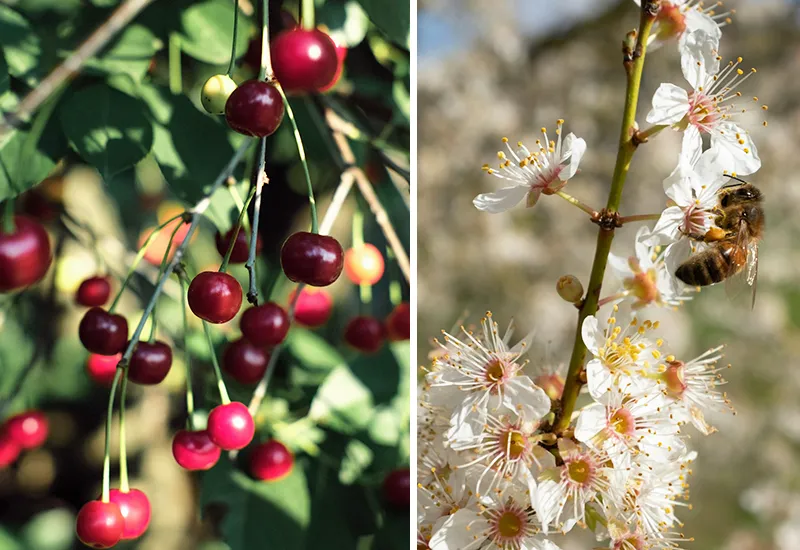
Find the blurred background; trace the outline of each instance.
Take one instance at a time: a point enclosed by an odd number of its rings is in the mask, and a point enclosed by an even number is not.
[[[139,248],[152,229],[197,203],[245,138],[227,128],[224,118],[208,116],[200,106],[200,88],[208,77],[225,71],[231,53],[233,9],[231,0],[153,2],[93,59],[58,101],[41,139],[25,158],[16,148],[0,143],[0,175],[0,201],[12,196],[11,188],[33,188],[15,200],[16,211],[35,218],[47,228],[54,253],[52,268],[40,283],[22,292],[0,295],[0,421],[21,410],[42,409],[50,422],[50,435],[42,448],[24,452],[11,466],[0,468],[0,550],[63,550],[83,548],[74,535],[76,510],[100,494],[108,388],[87,374],[87,354],[78,339],[78,325],[86,309],[75,304],[75,292],[82,280],[99,272],[111,275],[113,297]],[[374,244],[385,260],[385,274],[372,288],[372,302],[361,303],[358,287],[343,276],[328,288],[330,319],[317,329],[293,325],[266,398],[256,417],[257,441],[278,438],[296,454],[294,473],[280,482],[262,483],[249,477],[246,450],[232,463],[225,455],[210,472],[189,473],[177,466],[171,451],[172,437],[186,422],[186,357],[192,360],[199,422],[218,401],[209,348],[199,319],[190,314],[186,347],[183,341],[179,283],[172,276],[157,306],[159,338],[173,347],[174,361],[166,381],[154,387],[129,386],[126,423],[131,486],[147,493],[153,510],[150,528],[140,540],[120,543],[117,548],[147,550],[232,550],[330,548],[408,548],[408,486],[405,510],[387,503],[381,488],[387,472],[409,466],[409,341],[386,343],[378,354],[364,355],[344,344],[345,324],[356,315],[372,315],[383,321],[393,309],[389,286],[395,285],[395,301],[409,301],[408,287],[370,210],[354,186],[330,231],[347,250],[351,245],[355,212],[363,212],[365,241]],[[332,108],[348,126],[349,143],[406,251],[409,247],[409,76],[408,15],[374,23],[371,3],[352,0],[316,0],[316,22],[334,36],[343,70],[328,94],[290,98],[302,135],[322,221],[344,167],[321,113]],[[0,54],[9,64],[0,63],[0,114],[6,113],[117,8],[118,0],[0,0]],[[267,142],[268,185],[263,190],[259,231],[264,247],[257,264],[259,292],[286,307],[293,284],[281,273],[279,249],[290,232],[308,230],[310,218],[305,180],[288,116]],[[256,153],[250,152],[234,173],[231,185],[216,192],[186,253],[189,274],[220,267],[215,235],[233,226],[239,211],[233,196],[246,197]],[[152,293],[172,225],[155,240],[118,307],[133,332]],[[233,79],[238,83],[256,76],[260,57],[260,3],[242,0]],[[272,37],[298,20],[298,1],[269,1]],[[216,356],[240,336],[238,318],[212,329]],[[231,399],[248,403],[255,387],[238,384],[226,375]],[[112,489],[119,481],[117,413],[111,441]],[[114,173],[102,179],[94,160],[126,155]],[[89,99],[88,89],[100,89],[116,100],[104,114]],[[229,272],[247,288],[247,270],[231,264]],[[18,131],[9,142],[19,144],[28,131]],[[103,135],[116,138],[102,151]]]
[[[477,194],[498,189],[498,181],[481,172],[482,163],[495,163],[502,136],[532,144],[542,126],[552,129],[558,117],[566,119],[565,130],[585,139],[588,146],[579,175],[570,181],[567,192],[594,207],[605,205],[616,153],[625,84],[620,51],[622,36],[638,25],[638,9],[632,0],[581,0],[554,2],[543,0],[422,0],[419,5],[418,256],[418,364],[427,364],[428,341],[465,315],[474,323],[489,309],[502,327],[513,316],[520,337],[536,329],[532,361],[556,367],[568,362],[577,316],[574,308],[559,298],[554,289],[557,278],[569,272],[587,284],[597,228],[566,201],[544,197],[533,210],[521,207],[501,215],[479,212],[470,203]],[[756,96],[769,107],[764,128],[760,110],[740,119],[752,134],[764,165],[749,179],[765,192],[766,236],[760,248],[758,299],[754,310],[728,301],[722,288],[710,288],[678,312],[647,311],[660,324],[669,349],[680,357],[694,357],[706,349],[724,343],[729,363],[727,392],[738,414],[710,418],[720,431],[706,438],[695,434],[689,442],[699,453],[691,483],[692,509],[681,509],[685,535],[696,538],[691,547],[706,550],[794,550],[800,547],[800,327],[799,247],[800,159],[796,152],[800,136],[800,50],[800,11],[796,2],[777,0],[739,0],[724,3],[736,11],[733,24],[724,28],[720,49],[725,60],[739,56],[759,72],[740,88],[745,97]],[[636,152],[623,197],[622,212],[627,215],[662,211],[666,201],[661,182],[676,165],[681,135],[666,130]],[[656,87],[663,81],[683,85],[677,48],[670,44],[648,54],[637,118],[642,125]],[[636,223],[617,231],[612,252],[625,256],[632,254]],[[590,548],[591,540],[577,536],[564,543],[565,550]]]

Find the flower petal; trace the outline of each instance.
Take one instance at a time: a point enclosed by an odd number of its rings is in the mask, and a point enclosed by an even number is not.
[[[596,316],[590,314],[584,321],[581,328],[583,341],[589,351],[596,355],[603,339],[603,336],[599,328],[599,322]]]
[[[429,543],[430,550],[460,550],[474,544],[478,538],[485,539],[488,523],[477,511],[468,509],[461,509],[450,515],[447,519],[433,535]]]
[[[751,137],[744,129],[733,123],[728,122],[718,125],[719,132],[711,135],[711,147],[716,150],[719,157],[719,162],[727,171],[742,175],[754,174],[761,166],[761,161],[754,142]]]
[[[710,75],[716,75],[719,71],[719,61],[717,52],[719,47],[719,39],[702,29],[691,32],[685,32],[680,43],[681,63],[683,75],[695,91],[705,84]]]
[[[577,172],[581,160],[586,150],[587,146],[585,140],[581,138],[577,138],[573,133],[569,133],[564,140],[562,147],[563,155],[560,163],[563,167],[559,175],[560,181],[566,181],[572,178]]]
[[[480,210],[491,213],[499,213],[507,211],[518,204],[525,196],[529,190],[529,186],[510,186],[491,193],[486,193],[478,195],[473,201],[474,206]]]
[[[653,97],[651,110],[646,117],[647,122],[653,124],[674,124],[680,121],[688,114],[690,105],[687,91],[673,84],[667,83],[662,83],[656,91]]]
[[[702,137],[698,128],[693,125],[689,125],[686,129],[683,136],[680,155],[685,164],[693,161],[689,159],[699,159],[702,152]]]

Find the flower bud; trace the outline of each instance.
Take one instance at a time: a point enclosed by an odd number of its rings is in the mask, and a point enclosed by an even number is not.
[[[218,115],[224,114],[226,102],[231,94],[237,87],[234,81],[227,75],[223,74],[219,74],[209,78],[202,87],[201,94],[201,101],[202,105],[207,112],[211,114]]]
[[[574,275],[564,275],[557,281],[556,288],[559,296],[568,302],[575,304],[579,303],[582,299],[584,291],[582,284]]]
[[[556,373],[544,374],[537,377],[534,381],[536,385],[543,389],[550,399],[554,401],[560,399],[563,392],[565,381],[563,377]]]

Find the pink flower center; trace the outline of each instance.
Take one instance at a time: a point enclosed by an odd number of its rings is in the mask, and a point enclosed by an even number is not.
[[[661,375],[663,380],[666,384],[668,391],[675,396],[681,396],[687,387],[685,380],[685,364],[681,361],[672,361],[667,364],[667,370]]]
[[[489,533],[490,540],[495,543],[495,546],[501,548],[518,548],[524,538],[533,534],[534,530],[528,521],[528,513],[523,507],[513,502],[507,502],[501,509],[493,510],[488,512],[490,522]]]
[[[589,487],[594,479],[595,469],[595,465],[588,457],[580,456],[565,462],[565,467],[562,474],[562,478],[570,484],[576,486]]]
[[[558,177],[564,166],[560,165],[555,165],[550,168],[545,168],[537,175],[536,180],[532,185],[532,189],[539,190],[546,195],[552,195],[564,187],[565,183],[558,179]]]
[[[679,228],[682,233],[686,235],[699,236],[705,234],[705,223],[706,211],[695,203],[692,203],[689,207],[684,210],[683,220]]]
[[[610,416],[608,421],[609,427],[616,434],[623,437],[629,437],[633,435],[635,430],[635,420],[631,411],[623,407],[618,409]]]
[[[689,93],[689,109],[688,118],[689,122],[703,132],[710,133],[713,128],[721,121],[722,117],[717,106],[715,99],[706,95],[701,92],[693,91]]]
[[[645,542],[641,535],[633,534],[629,534],[618,540],[614,541],[613,546],[613,550],[645,550]]]

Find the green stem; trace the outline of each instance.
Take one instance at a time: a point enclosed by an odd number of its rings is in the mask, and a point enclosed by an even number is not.
[[[214,345],[209,326],[207,322],[203,321],[204,332],[205,332],[209,347],[212,362],[222,404],[225,405],[231,402],[224,382],[214,347]]]
[[[226,254],[220,267],[219,272],[224,273],[226,272],[238,235],[244,226],[246,218],[247,209],[256,192],[256,187],[252,187],[245,203],[241,204],[239,217],[232,233],[229,245],[227,249]],[[238,193],[236,193],[237,199],[238,197]]]
[[[127,369],[125,369],[122,376],[120,409],[119,418],[120,429],[119,433],[120,441],[119,447],[120,451],[120,489],[124,494],[130,491],[129,483],[127,461],[126,436],[126,429],[125,418],[128,375]]]
[[[290,104],[281,86],[278,85],[277,87],[283,99],[287,114],[293,127],[293,131],[306,181],[312,221],[311,228],[311,233],[319,233],[316,205],[307,160],[301,136]]]
[[[270,54],[269,25],[269,4],[268,0],[262,0],[262,36],[261,53],[259,77],[260,80],[273,80],[273,73]]]
[[[169,70],[169,86],[170,92],[174,95],[178,95],[182,93],[182,78],[181,53],[180,36],[176,33],[169,34],[168,56]]]
[[[171,218],[154,229],[147,238],[134,259],[118,292],[109,308],[109,312],[113,312],[119,301],[124,291],[130,282],[139,264],[143,258],[148,248],[162,230],[168,225],[177,219],[183,217],[183,213]]]
[[[187,287],[186,277],[180,277],[181,287],[182,320],[183,324],[182,345],[184,352],[184,358],[186,370],[186,391],[187,413],[187,426],[189,430],[194,431],[194,400],[192,384],[191,354],[188,348],[187,341],[187,337],[189,330],[186,299]]]
[[[162,259],[158,274],[158,279],[165,276],[166,268],[169,263],[170,252],[172,248],[174,240],[178,231],[180,230],[183,224],[179,223],[172,232],[168,241],[166,249]],[[151,315],[151,328],[150,332],[149,341],[151,344],[155,339],[157,327],[157,300],[154,304]]]
[[[235,185],[229,185],[228,189],[232,199],[238,211],[241,211],[246,208],[245,204],[242,199]],[[245,171],[246,174],[252,173],[254,165],[253,160],[254,156],[249,156]],[[250,225],[248,217],[245,216],[242,221],[242,229],[249,234],[250,230]]]
[[[571,204],[577,207],[591,216],[595,216],[598,214],[597,211],[574,197],[562,191],[559,191],[555,194],[564,199]]]
[[[256,268],[255,261],[257,250],[257,242],[260,219],[261,201],[261,196],[264,183],[266,176],[265,172],[266,138],[261,138],[257,151],[258,159],[255,170],[252,176],[252,185],[251,194],[254,190],[254,205],[253,222],[250,235],[250,245],[248,259],[245,265],[249,276],[249,284],[247,296],[248,302],[257,307],[258,303],[258,290],[256,276]]]
[[[236,56],[236,50],[238,30],[239,9],[238,4],[238,0],[234,0],[234,12],[233,35],[232,40],[231,55],[229,63],[227,70],[227,75],[232,78],[232,73],[234,68]]]
[[[360,201],[357,201],[357,208],[353,215],[352,228],[352,245],[355,250],[364,247],[364,216]],[[369,310],[369,306],[372,300],[372,290],[371,285],[364,283],[359,283],[359,296],[361,304],[361,313],[366,314]]]
[[[660,219],[661,214],[643,214],[639,215],[624,216],[619,218],[619,223],[622,224],[634,222],[647,221],[654,221]]]
[[[606,208],[610,212],[618,212],[626,178],[636,146],[633,140],[636,113],[648,38],[654,22],[658,4],[657,0],[643,0],[642,5],[638,39],[633,59],[627,69],[627,81],[626,98],[616,163]],[[602,283],[614,234],[614,229],[601,226],[598,233],[596,249],[586,296],[579,312],[572,353],[561,402],[553,427],[553,433],[561,434],[568,428],[582,384],[581,375],[586,354],[586,348],[582,338],[582,328],[584,320],[597,312]]]
[[[301,0],[301,24],[303,29],[308,30],[313,30],[315,27],[315,11],[314,0]]]
[[[393,306],[399,305],[402,301],[402,287],[397,275],[397,268],[394,253],[389,245],[386,247],[387,269],[390,278],[389,289],[390,301]]]
[[[102,502],[109,503],[110,481],[110,449],[111,427],[113,420],[113,406],[117,387],[125,369],[119,366],[116,370],[109,394],[105,434],[103,469],[102,496],[101,497]]]
[[[14,207],[14,203],[13,199],[9,199],[5,202],[2,229],[3,233],[10,235],[16,232],[15,216]]]
[[[656,135],[669,126],[670,125],[654,125],[644,130],[638,131],[635,133],[633,138],[637,144],[645,143],[652,137]]]

